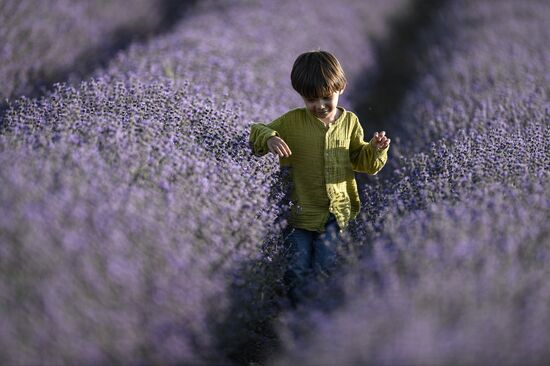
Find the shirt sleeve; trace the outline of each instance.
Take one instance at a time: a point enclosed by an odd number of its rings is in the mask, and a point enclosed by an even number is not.
[[[267,145],[267,140],[274,136],[281,136],[281,132],[283,128],[284,124],[284,115],[268,124],[256,123],[251,126],[251,131],[249,141],[251,149],[253,154],[257,156],[263,156],[269,152]]]
[[[387,160],[387,151],[389,150],[389,146],[384,149],[380,150],[376,147],[373,141],[365,142],[363,138],[363,130],[357,119],[352,132],[350,143],[350,158],[352,165],[354,171],[368,173],[366,174],[375,175],[383,168]]]

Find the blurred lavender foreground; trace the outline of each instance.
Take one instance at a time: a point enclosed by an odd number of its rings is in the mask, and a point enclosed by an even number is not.
[[[61,82],[40,98],[23,97],[10,102],[0,125],[0,244],[0,363],[17,365],[40,364],[219,364],[259,360],[267,342],[262,337],[270,318],[277,316],[282,264],[278,256],[280,247],[278,169],[275,157],[252,158],[247,141],[248,128],[253,121],[267,121],[302,102],[290,88],[289,75],[293,60],[300,52],[321,47],[337,54],[352,81],[375,63],[372,39],[382,40],[387,32],[387,19],[405,11],[408,0],[376,1],[345,0],[336,9],[331,1],[254,1],[201,2],[188,11],[186,18],[167,32],[146,42],[132,44],[78,85]],[[18,75],[6,95],[13,95],[34,88],[31,78],[23,76],[35,69],[23,61],[17,72],[2,69],[3,75]],[[70,65],[72,61],[46,57],[38,68],[57,68],[57,62]],[[87,3],[88,10],[117,17],[101,3]],[[70,48],[80,33],[67,31],[58,35]],[[46,39],[57,25],[33,19],[43,25]],[[16,34],[19,23],[25,33],[28,17],[22,24],[10,18]],[[134,8],[125,6],[129,18]],[[337,25],[327,30],[327,22]],[[68,59],[78,59],[76,51]]]
[[[393,156],[394,173],[389,181],[376,183],[366,189],[367,203],[356,232],[365,239],[354,243],[358,255],[354,264],[303,312],[288,315],[287,326],[280,331],[287,351],[271,364],[330,365],[542,365],[550,363],[550,188],[550,51],[548,47],[550,36],[550,2],[537,0],[522,1],[463,0],[447,2],[434,18],[435,23],[419,37],[430,44],[425,53],[417,55],[418,79],[398,111],[386,121],[394,137],[401,136],[400,157]],[[333,293],[343,293],[344,305],[329,313],[311,310],[315,302],[325,302]]]
[[[298,311],[282,308],[280,213],[284,210],[276,158],[252,158],[246,139],[251,122],[267,121],[302,103],[288,82],[293,59],[301,52],[320,47],[338,55],[351,82],[341,103],[349,109],[360,108],[364,75],[375,71],[392,76],[377,53],[378,46],[401,44],[391,39],[393,19],[407,19],[423,0],[347,0],[343,1],[241,0],[186,2],[186,17],[179,22],[156,2],[50,2],[0,2],[1,16],[16,14],[1,23],[0,34],[9,41],[3,48],[1,71],[2,96],[10,98],[0,127],[0,364],[130,364],[221,365],[265,361],[270,364],[339,365],[544,364],[550,361],[549,213],[550,209],[549,20],[550,4],[543,0],[485,0],[429,1],[438,7],[410,50],[394,50],[403,56],[403,67],[416,73],[402,99],[388,108],[379,124],[393,133],[387,180],[369,178],[363,188],[364,210],[343,250],[343,269]],[[82,71],[81,57],[93,49],[108,50],[121,30],[146,29],[147,42],[132,42]],[[50,73],[68,81],[49,86]],[[8,48],[23,39],[21,51]],[[374,132],[361,115],[367,135]],[[32,98],[43,86],[47,91],[39,98]],[[50,50],[41,46],[57,39]],[[73,73],[85,80],[75,84]]]

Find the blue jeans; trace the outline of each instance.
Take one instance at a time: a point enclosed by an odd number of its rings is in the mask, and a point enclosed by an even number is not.
[[[316,277],[328,277],[334,269],[337,259],[337,247],[341,240],[341,234],[334,216],[331,214],[325,226],[325,232],[321,233],[297,228],[290,228],[290,232],[285,236],[285,249],[287,250],[288,266],[284,275],[284,281],[288,288],[288,296],[293,306],[303,297],[307,295],[309,282]]]

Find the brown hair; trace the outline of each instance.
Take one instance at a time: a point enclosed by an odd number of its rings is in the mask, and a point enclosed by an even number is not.
[[[301,95],[306,98],[316,98],[328,96],[345,88],[347,81],[344,72],[338,60],[328,52],[319,50],[304,53],[298,56],[294,63],[291,73],[291,82],[294,89]]]

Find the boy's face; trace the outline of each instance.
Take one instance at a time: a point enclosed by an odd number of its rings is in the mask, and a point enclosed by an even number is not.
[[[332,121],[336,115],[338,102],[340,94],[344,91],[340,91],[320,98],[310,98],[302,97],[304,101],[307,110],[308,110],[314,115],[318,118],[322,120],[328,120]]]

